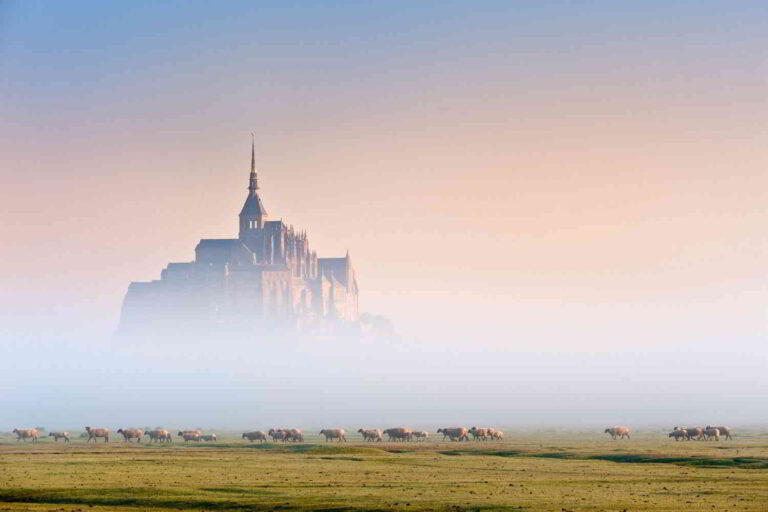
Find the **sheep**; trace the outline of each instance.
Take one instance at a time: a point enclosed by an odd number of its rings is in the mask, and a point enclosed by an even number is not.
[[[125,442],[129,442],[132,439],[136,439],[139,444],[144,433],[144,431],[140,429],[121,429],[123,428],[117,430],[116,434],[122,434]]]
[[[149,430],[145,432],[145,435],[149,436],[152,442],[172,442],[172,437],[171,433],[167,430],[161,429],[156,429],[154,430]]]
[[[336,439],[340,442],[347,442],[344,429],[322,429],[319,433],[319,435],[324,435],[326,442]]]
[[[468,436],[469,430],[464,427],[445,427],[437,430],[437,434],[442,433],[444,437],[443,438],[443,442],[446,438],[450,438],[451,441],[459,441],[459,442],[463,440],[468,441]]]
[[[422,441],[426,441],[429,437],[429,433],[426,431],[412,431],[412,436],[418,440]]]
[[[688,434],[686,430],[682,429],[677,429],[676,427],[676,429],[669,433],[668,437],[673,438],[674,438],[676,442],[681,440],[687,440],[688,438]]]
[[[69,432],[63,431],[59,432],[51,432],[49,433],[49,437],[54,437],[55,442],[58,442],[59,438],[63,438],[65,443],[66,442],[70,442]]]
[[[715,441],[719,441],[720,439],[720,432],[718,428],[707,428],[703,430],[703,433],[706,440],[710,440],[714,439]]]
[[[504,436],[504,432],[500,430],[493,429],[489,429],[490,433],[489,434],[492,440],[496,440],[499,441],[503,440]]]
[[[33,443],[37,442],[39,435],[39,431],[36,429],[18,429],[14,428],[13,433],[17,435],[17,442],[21,440],[21,441],[26,442],[27,439],[31,439]]]
[[[616,440],[617,438],[622,439],[625,437],[630,440],[630,432],[631,432],[629,428],[624,426],[617,426],[615,427],[610,427],[605,429],[604,433],[607,433],[611,435],[612,439]]]
[[[93,428],[86,426],[85,429],[89,436],[87,442],[93,439],[95,443],[99,437],[104,438],[105,443],[109,442],[109,438],[110,430],[103,428]]]
[[[251,432],[247,432],[242,434],[242,439],[247,439],[251,442],[258,440],[262,442],[267,442],[267,437],[265,433],[261,431],[255,431]]]
[[[719,431],[720,435],[725,436],[726,441],[727,440],[732,440],[732,436],[730,432],[730,428],[726,426],[720,426],[712,427],[708,425],[707,425],[706,429],[715,428]]]
[[[384,430],[383,433],[389,437],[389,441],[395,441],[399,440],[402,441],[410,441],[412,437],[412,431],[404,427],[396,427]]]
[[[213,433],[213,434],[206,435],[202,435],[202,441],[208,441],[208,442],[212,441],[216,442],[218,438],[217,434]]]
[[[489,435],[489,430],[491,429],[485,428],[478,428],[473,426],[473,427],[469,429],[469,433],[472,434],[475,441],[482,440],[484,441],[488,439]]]
[[[286,441],[286,433],[282,430],[284,429],[271,429],[268,431],[268,435],[273,438],[273,442],[280,441]]]
[[[382,442],[382,431],[379,429],[364,429],[360,428],[357,432],[362,434],[364,441],[378,442]]]
[[[284,430],[285,434],[285,441],[300,442],[304,442],[304,437],[302,431],[299,429],[292,428],[294,429],[288,429]]]
[[[191,431],[179,431],[177,435],[178,437],[182,437],[184,439],[185,443],[189,441],[200,442],[202,439],[202,435],[201,431],[197,430]]]
[[[697,440],[704,440],[704,429],[700,427],[689,427],[687,428],[682,428],[687,432],[688,440],[696,439]]]

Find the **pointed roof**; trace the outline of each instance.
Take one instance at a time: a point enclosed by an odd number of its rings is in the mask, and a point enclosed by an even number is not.
[[[250,216],[257,216],[266,217],[268,214],[258,194],[258,182],[255,164],[255,142],[252,135],[252,143],[251,166],[249,178],[249,185],[248,187],[249,193],[247,198],[240,213],[241,216],[245,215]]]
[[[339,258],[318,258],[318,263],[320,274],[334,278],[339,282],[345,286],[349,286],[349,272],[351,265],[351,260],[346,256]]]
[[[255,191],[259,189],[258,184],[258,180],[255,165],[255,140],[252,132],[252,145],[251,164],[249,180],[249,191]]]
[[[267,212],[260,198],[257,193],[253,192],[247,198],[240,213],[242,215],[267,216]]]

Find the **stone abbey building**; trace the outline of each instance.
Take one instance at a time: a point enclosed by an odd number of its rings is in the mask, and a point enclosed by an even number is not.
[[[124,299],[119,332],[123,334],[137,333],[157,330],[186,331],[213,328],[218,331],[230,329],[251,331],[279,327],[298,328],[304,331],[329,332],[354,325],[358,319],[358,286],[349,253],[339,258],[320,258],[310,248],[306,233],[295,229],[279,220],[270,220],[260,197],[253,145],[247,198],[239,215],[239,237],[231,239],[201,239],[195,250],[195,261],[170,264],[162,271],[160,280],[131,283]]]

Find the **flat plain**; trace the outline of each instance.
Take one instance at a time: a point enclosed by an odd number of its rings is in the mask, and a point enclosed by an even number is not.
[[[127,444],[117,436],[108,443],[87,444],[80,438],[66,444],[46,438],[36,444],[20,443],[9,437],[0,438],[0,510],[63,511],[291,511],[433,510],[444,511],[579,511],[768,510],[768,436],[760,432],[737,435],[733,441],[672,441],[662,432],[639,432],[630,440],[614,441],[597,433],[508,431],[504,442],[453,442],[365,443],[351,437],[349,443],[325,443],[311,436],[305,444],[262,444],[242,442],[235,433],[224,434],[219,442],[156,444]]]

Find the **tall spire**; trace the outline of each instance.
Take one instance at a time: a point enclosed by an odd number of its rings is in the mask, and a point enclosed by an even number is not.
[[[243,240],[249,239],[250,234],[262,229],[268,214],[262,203],[258,193],[258,184],[255,163],[255,143],[254,136],[252,133],[252,147],[250,176],[249,177],[248,195],[239,216],[240,218],[240,239]]]
[[[253,132],[252,135],[252,145],[251,166],[249,180],[249,186],[248,188],[252,195],[259,189],[255,165],[255,140]]]

